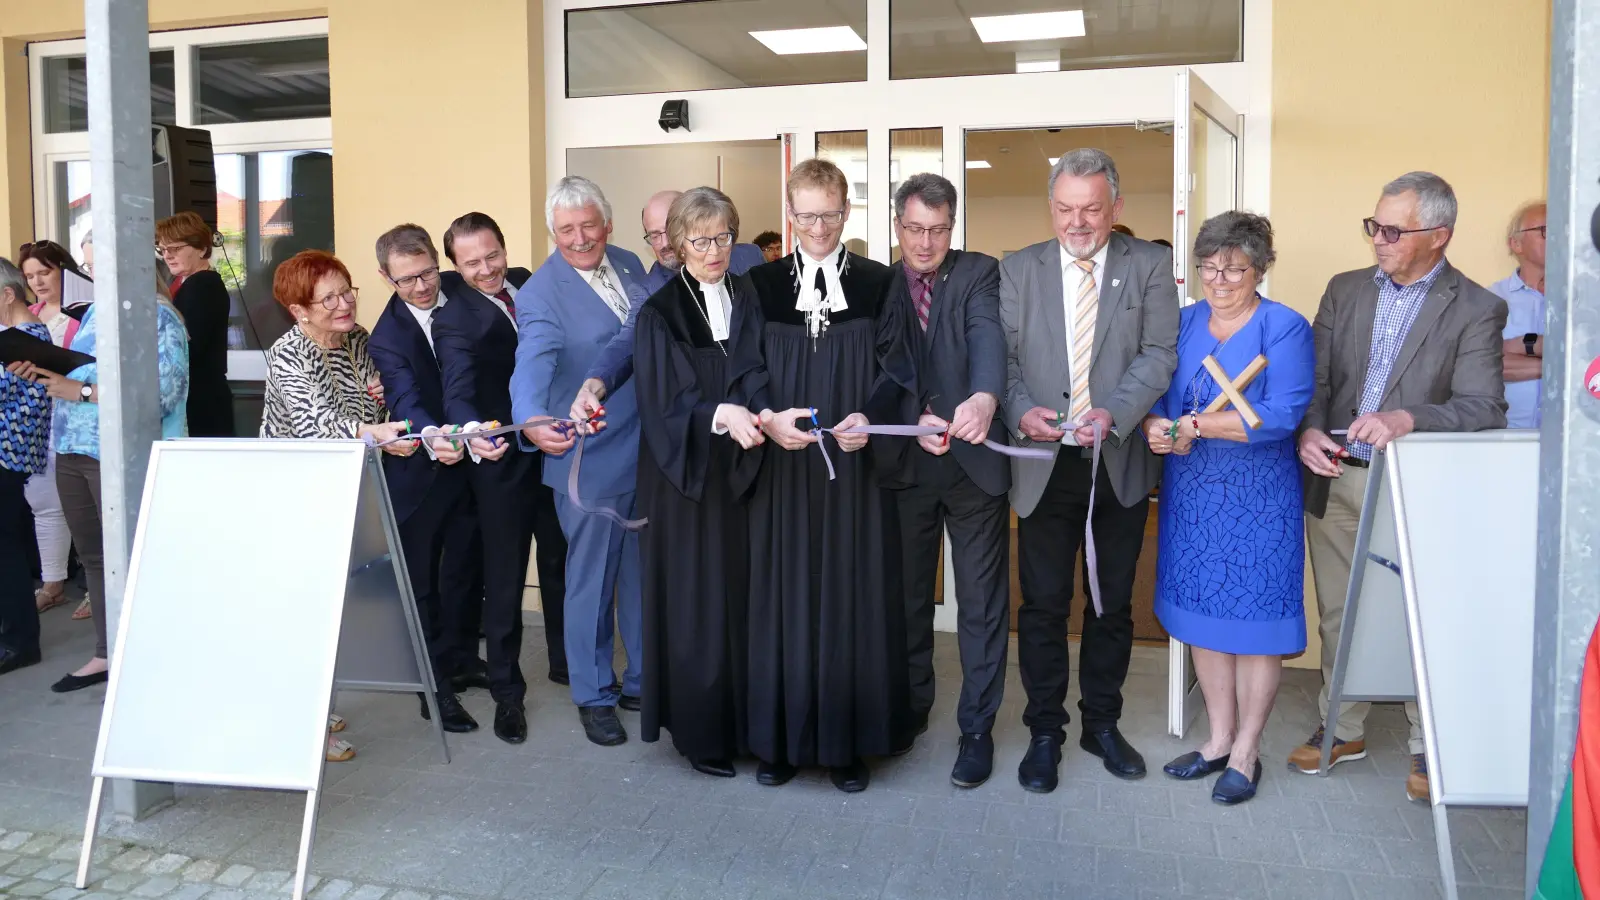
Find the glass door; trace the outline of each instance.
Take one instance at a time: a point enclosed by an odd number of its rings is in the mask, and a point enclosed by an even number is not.
[[[1183,305],[1197,301],[1201,293],[1194,277],[1193,241],[1201,224],[1211,217],[1240,206],[1240,142],[1243,132],[1243,118],[1192,70],[1184,69],[1175,75],[1173,221],[1174,275]],[[1187,645],[1169,637],[1168,733],[1182,738],[1203,703]]]

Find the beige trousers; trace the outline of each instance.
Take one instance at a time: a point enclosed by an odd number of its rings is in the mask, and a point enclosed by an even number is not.
[[[1329,687],[1340,635],[1356,537],[1368,476],[1368,469],[1345,466],[1342,475],[1332,481],[1327,508],[1322,519],[1306,516],[1306,529],[1318,605],[1323,683],[1318,700],[1320,716],[1326,720],[1329,702]],[[1368,701],[1341,703],[1334,736],[1340,740],[1351,741],[1364,738],[1365,721],[1371,705]],[[1404,705],[1409,724],[1409,752],[1416,754],[1424,752],[1419,713],[1416,703],[1407,701]]]

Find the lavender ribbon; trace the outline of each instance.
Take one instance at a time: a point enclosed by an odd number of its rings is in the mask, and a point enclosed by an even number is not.
[[[908,437],[932,436],[946,433],[948,427],[912,425],[867,425],[842,428],[820,428],[807,431],[816,439],[816,444],[823,457],[829,473],[829,480],[836,480],[835,470],[823,440],[824,434],[833,434],[836,438],[839,433]],[[1015,447],[986,439],[981,444],[993,451],[1015,458],[1048,460],[1054,457],[1049,450]]]
[[[369,446],[377,448],[405,441],[441,438],[457,441],[479,438],[490,438],[520,432],[525,428],[553,424],[559,426],[564,430],[580,423],[576,420],[541,415],[523,423],[498,427],[491,429],[478,429],[442,434],[424,435],[420,433],[411,433],[383,442],[368,441]],[[583,502],[579,494],[579,485],[582,457],[587,435],[578,434],[572,464],[569,473],[567,491],[569,501],[574,507],[587,514],[598,515],[611,520],[627,531],[639,531],[648,524],[648,518],[628,519],[610,507],[599,506],[591,507]]]

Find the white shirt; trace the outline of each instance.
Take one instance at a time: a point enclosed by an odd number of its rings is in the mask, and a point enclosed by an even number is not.
[[[815,260],[802,250],[798,254],[801,265],[799,292],[795,309],[808,312],[825,308],[830,312],[842,311],[848,308],[839,273],[841,258],[845,250],[842,243],[823,260]],[[819,296],[816,290],[816,276],[819,269],[822,273],[827,293],[825,300]]]
[[[729,320],[731,301],[724,282],[704,283],[696,280],[705,301],[705,312],[714,340],[728,341],[730,333],[730,324]]]
[[[1104,279],[1109,241],[1092,256],[1093,269],[1091,273],[1085,273],[1077,264],[1077,258],[1071,255],[1064,246],[1060,247],[1063,289],[1063,300],[1067,362],[1067,372],[1072,373],[1074,362],[1072,355],[1072,339],[1075,332],[1075,318],[1077,298],[1086,274],[1092,274],[1098,291],[1102,294],[1105,288]]]
[[[601,263],[592,270],[577,270],[591,288],[622,321],[626,321],[629,303],[628,297],[624,294],[619,274],[615,268],[609,265],[609,260],[603,257]],[[606,297],[607,292],[603,289],[598,276],[601,266],[609,269],[608,280],[621,302],[620,309],[612,304]]]
[[[442,307],[447,301],[446,295],[441,291],[437,294],[434,306],[424,310],[407,302],[406,307],[415,318],[425,335],[431,351],[434,346],[431,330],[431,320],[434,311]]]
[[[504,313],[512,324],[514,329],[516,328],[516,321],[515,316],[502,300],[493,294],[487,293],[479,290],[479,293],[486,297],[489,301]],[[514,296],[516,291],[509,282],[503,279],[502,282],[502,289],[508,291]]]

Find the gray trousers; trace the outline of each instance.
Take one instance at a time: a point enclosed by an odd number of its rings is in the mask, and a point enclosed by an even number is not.
[[[895,491],[902,534],[903,580],[906,606],[912,712],[919,718],[927,715],[934,704],[933,623],[936,600],[934,592],[944,530],[950,531],[958,614],[958,640],[963,676],[956,717],[962,733],[988,733],[992,728],[1003,694],[1009,634],[1009,506],[1006,496],[992,497],[976,486],[949,454],[937,458],[915,448],[917,485]]]
[[[97,640],[95,656],[102,659],[108,658],[103,551],[100,462],[93,457],[77,454],[59,454],[56,459],[56,476],[62,511],[85,572]]]
[[[1357,530],[1368,479],[1368,469],[1345,466],[1342,475],[1332,481],[1327,508],[1322,519],[1306,516],[1306,531],[1317,597],[1323,685],[1319,694],[1319,715],[1325,720],[1329,704],[1329,686],[1340,636]],[[1363,739],[1366,718],[1372,704],[1368,702],[1349,702],[1341,704],[1335,728],[1335,738],[1346,741]],[[1410,724],[1409,745],[1412,754],[1424,752],[1417,703],[1409,702],[1403,705]]]

